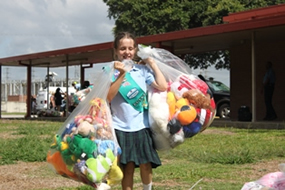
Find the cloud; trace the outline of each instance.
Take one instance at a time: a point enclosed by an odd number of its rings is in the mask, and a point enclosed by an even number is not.
[[[114,21],[109,19],[107,15],[108,6],[100,0],[83,0],[81,1],[75,0],[14,0],[12,1],[1,1],[0,12],[1,12],[0,23],[1,27],[0,36],[0,57],[7,57],[17,55],[39,52],[66,48],[92,44],[112,41],[113,39],[112,29],[114,26]]]
[[[0,24],[1,28],[0,33],[0,58],[32,53],[54,50],[93,44],[108,42],[113,40],[112,30],[114,26],[114,20],[108,19],[108,6],[101,0],[9,0],[1,0],[0,13],[1,11]],[[2,72],[3,79],[22,80],[26,80],[26,68],[16,67],[7,68],[3,67]],[[37,79],[43,79],[47,71],[41,68],[33,68],[32,76]],[[51,68],[51,70],[59,74],[59,78],[65,77],[65,68]],[[70,68],[69,77],[76,77],[78,68]],[[225,75],[217,73],[207,73],[218,80],[222,76],[228,76],[228,72]],[[92,75],[88,73],[85,76],[89,78]],[[17,74],[20,72],[24,74],[21,75]]]

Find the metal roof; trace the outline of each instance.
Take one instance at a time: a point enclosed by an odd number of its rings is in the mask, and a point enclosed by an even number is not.
[[[255,42],[260,43],[266,41],[276,41],[285,40],[285,4],[258,9],[231,14],[223,19],[226,23],[212,26],[202,27],[160,34],[141,37],[138,38],[138,43],[166,48],[172,51],[176,55],[180,54],[206,52],[209,51],[229,49],[230,47],[251,41],[252,32],[255,32]],[[83,64],[108,62],[113,60],[113,53],[112,42],[103,43],[90,45],[43,52],[16,56],[4,58],[0,58],[0,64],[4,66],[25,66],[30,65],[33,67],[62,67],[67,65],[67,59],[69,66]]]

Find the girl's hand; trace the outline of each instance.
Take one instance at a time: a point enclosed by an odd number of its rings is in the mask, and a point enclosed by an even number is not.
[[[151,67],[156,64],[154,59],[150,57],[149,57],[145,59],[143,59],[143,61],[144,63],[150,65]]]
[[[121,62],[117,61],[115,61],[114,64],[114,68],[116,69],[121,73],[125,73],[126,72],[124,68],[125,66],[125,64]]]

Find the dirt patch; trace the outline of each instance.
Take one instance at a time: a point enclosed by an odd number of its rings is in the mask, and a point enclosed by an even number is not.
[[[54,189],[62,187],[75,187],[80,186],[83,184],[73,180],[67,179],[55,174],[49,167],[47,163],[43,162],[25,163],[27,162],[18,162],[17,164],[7,165],[0,166],[0,189],[7,190],[7,189],[12,190],[20,190],[18,189],[24,190],[47,189]]]
[[[273,161],[261,162],[257,163],[248,165],[244,165],[243,167],[248,169],[243,171],[245,172],[239,172],[239,175],[243,176],[247,176],[247,178],[253,180],[253,181],[258,179],[265,175],[266,174],[279,171],[278,165],[283,163],[277,160],[271,160]]]
[[[18,162],[17,164],[7,165],[0,166],[0,189],[7,190],[5,189],[14,190],[23,190],[50,189],[54,189],[68,187],[75,187],[82,186],[83,184],[70,179],[65,178],[60,176],[56,174],[51,170],[46,162],[33,162],[35,163]],[[275,161],[261,162],[255,164],[245,165],[241,166],[248,169],[241,172],[237,175],[249,179],[256,180],[268,173],[278,171],[278,165],[282,162],[274,160]],[[174,180],[171,182],[154,182],[155,186],[165,185],[165,184],[169,183],[169,187],[174,187],[182,184],[175,184]],[[135,189],[136,188],[141,186],[141,184],[134,184]]]
[[[229,135],[233,135],[236,133],[228,131],[223,131],[215,129],[211,129],[207,128],[206,130],[202,131],[202,134],[220,134]]]

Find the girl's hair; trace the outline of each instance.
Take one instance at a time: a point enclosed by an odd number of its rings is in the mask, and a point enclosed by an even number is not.
[[[134,41],[134,45],[135,49],[137,47],[136,38],[134,34],[127,32],[120,32],[116,35],[113,45],[114,49],[117,49],[119,46],[120,40],[124,38],[129,38],[133,40]]]

